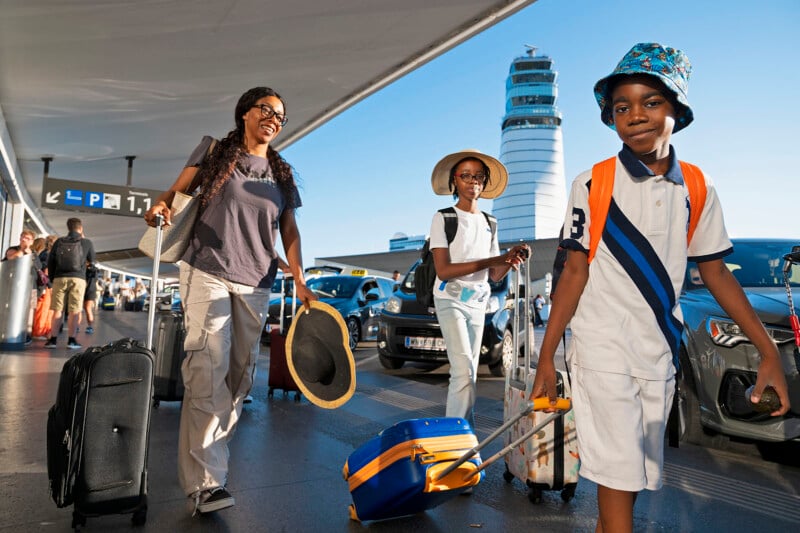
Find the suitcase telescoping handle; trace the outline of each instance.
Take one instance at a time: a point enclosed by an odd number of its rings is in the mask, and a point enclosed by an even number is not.
[[[150,300],[148,312],[148,320],[146,344],[147,348],[152,350],[157,293],[157,284],[159,272],[159,267],[162,244],[164,217],[160,214],[155,215],[156,225],[156,235],[154,252],[153,257],[153,262],[152,275],[150,287]]]
[[[541,397],[528,402],[523,410],[509,419],[489,436],[474,447],[466,452],[462,456],[439,473],[434,481],[442,479],[474,456],[483,448],[505,432],[520,419],[534,411],[539,411],[552,408],[557,410],[539,424],[481,464],[477,469],[468,473],[464,480],[468,479],[508,453],[558,417],[562,416],[572,409],[571,400],[562,398],[558,398],[555,406],[551,406],[548,397]]]
[[[284,336],[285,332],[284,318],[285,308],[286,286],[286,281],[287,277],[285,275],[281,280],[280,310],[279,313],[280,314],[279,321],[279,333]],[[292,291],[292,312],[291,317],[293,320],[296,313],[296,301],[294,292],[294,288]]]
[[[514,272],[512,280],[514,284],[514,319],[512,333],[512,353],[518,354],[522,351],[520,346],[524,346],[522,368],[530,370],[534,343],[531,326],[531,304],[530,255],[529,253]],[[512,358],[512,363],[507,376],[511,379],[518,375],[519,362],[518,358]]]

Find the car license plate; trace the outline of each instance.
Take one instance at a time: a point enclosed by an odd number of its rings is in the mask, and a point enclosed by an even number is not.
[[[442,351],[446,351],[444,339],[440,337],[405,337],[405,347],[411,349]]]

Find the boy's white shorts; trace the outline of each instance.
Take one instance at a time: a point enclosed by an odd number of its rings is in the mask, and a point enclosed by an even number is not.
[[[581,476],[603,486],[619,490],[637,492],[643,489],[654,490],[661,489],[665,430],[672,403],[675,387],[674,377],[666,381],[641,379],[626,375],[595,371],[572,365],[573,389],[573,402],[581,463],[580,472]]]

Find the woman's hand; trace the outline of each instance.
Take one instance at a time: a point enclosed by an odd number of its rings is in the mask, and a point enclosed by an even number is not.
[[[311,303],[309,302],[318,300],[317,295],[306,286],[305,283],[299,283],[296,279],[294,287],[294,297],[299,298],[308,311],[309,309],[310,311]]]
[[[144,214],[144,219],[149,226],[156,227],[156,218],[159,214],[164,218],[163,225],[171,225],[171,211],[164,201],[158,202]]]

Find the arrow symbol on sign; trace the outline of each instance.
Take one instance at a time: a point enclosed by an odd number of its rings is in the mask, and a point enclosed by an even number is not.
[[[58,200],[60,196],[61,192],[47,192],[46,194],[45,203],[49,204],[53,204],[58,203]]]

